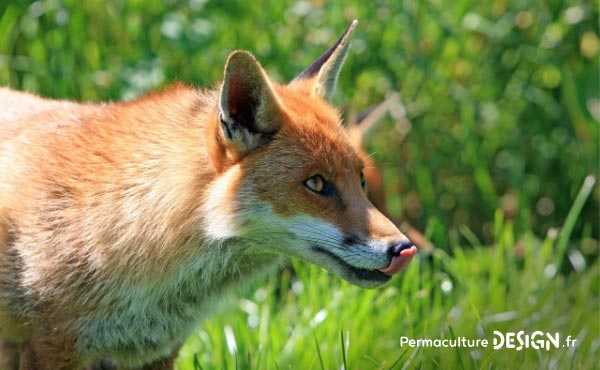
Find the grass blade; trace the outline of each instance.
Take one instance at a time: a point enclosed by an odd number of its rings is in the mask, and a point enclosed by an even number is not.
[[[409,348],[406,348],[400,355],[392,364],[388,369],[389,370],[393,370],[399,363],[406,354],[408,352]]]
[[[464,364],[460,355],[460,350],[459,352],[458,347],[453,348],[455,349],[461,369],[465,369],[465,368]],[[451,335],[451,337],[454,341],[456,338],[452,326],[449,326],[449,331]]]
[[[557,262],[556,261],[557,271],[561,271],[562,264],[565,258],[566,252],[571,234],[581,211],[595,184],[596,180],[594,176],[588,175],[584,180],[583,184],[579,191],[567,216],[564,224],[561,230],[557,243],[557,256],[556,254]]]
[[[194,370],[203,370],[202,366],[201,365],[198,357],[198,353],[194,353],[193,360],[193,364]]]
[[[321,353],[320,348],[316,335],[315,333],[314,338],[316,347],[319,360],[320,366],[321,366],[321,370],[325,370],[325,369]]]
[[[344,331],[340,331],[341,347],[343,364],[344,370],[348,370],[346,354],[345,343],[343,332]]]

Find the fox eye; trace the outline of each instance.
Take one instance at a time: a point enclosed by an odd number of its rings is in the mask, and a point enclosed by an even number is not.
[[[325,189],[325,181],[322,176],[317,174],[307,179],[304,183],[305,186],[312,191],[316,193],[322,193]]]
[[[363,190],[366,190],[367,185],[363,170],[362,172],[361,170],[360,174],[360,178],[361,186]]]

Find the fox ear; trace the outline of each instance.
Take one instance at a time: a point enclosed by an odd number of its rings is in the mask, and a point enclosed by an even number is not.
[[[339,40],[329,49],[324,53],[303,71],[290,83],[293,83],[299,80],[312,80],[312,85],[313,93],[329,101],[331,101],[340,71],[349,50],[350,45],[349,40],[352,33],[358,22],[355,19],[346,30]]]
[[[265,144],[279,129],[281,121],[278,117],[281,111],[280,105],[277,97],[266,74],[260,65],[250,53],[242,51],[234,51],[229,55],[225,69],[223,82],[219,96],[219,116],[223,137],[238,157]]]

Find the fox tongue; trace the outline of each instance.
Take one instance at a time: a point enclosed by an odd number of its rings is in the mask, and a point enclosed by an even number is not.
[[[410,248],[402,250],[399,255],[393,256],[391,260],[389,265],[383,268],[379,269],[379,271],[389,276],[393,275],[397,273],[406,267],[411,260],[414,254],[416,253],[417,249],[415,246],[410,247]]]

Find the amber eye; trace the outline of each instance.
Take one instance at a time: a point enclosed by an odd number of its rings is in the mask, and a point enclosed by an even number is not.
[[[324,191],[325,187],[325,181],[322,176],[317,174],[311,177],[304,182],[304,185],[308,188],[314,192],[318,193],[322,193]]]
[[[367,185],[363,170],[362,172],[361,170],[360,174],[361,188],[362,186],[363,190],[366,190]]]

